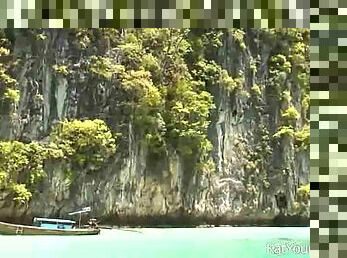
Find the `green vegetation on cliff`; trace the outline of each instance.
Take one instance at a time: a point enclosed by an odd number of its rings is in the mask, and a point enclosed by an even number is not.
[[[215,84],[222,80],[230,87],[235,87],[235,83],[221,67],[212,60],[205,59],[204,52],[207,47],[220,46],[220,32],[212,32],[208,31],[198,36],[188,30],[164,29],[143,29],[139,30],[127,30],[123,36],[112,30],[102,30],[102,40],[107,40],[111,48],[115,49],[119,57],[118,62],[107,53],[99,57],[91,56],[90,72],[96,75],[99,80],[109,80],[122,89],[129,97],[135,123],[144,136],[151,152],[159,155],[169,144],[185,155],[190,155],[194,153],[201,162],[211,162],[206,155],[212,149],[211,144],[207,138],[207,128],[210,122],[210,112],[214,107],[212,96],[207,90],[206,83],[210,82]],[[112,33],[114,37],[112,41],[104,36]],[[90,42],[94,41],[90,37]]]
[[[272,30],[266,31],[266,37],[268,37],[278,44],[276,53],[270,58],[270,72],[271,80],[270,85],[274,87],[279,97],[282,96],[283,109],[281,110],[282,124],[274,135],[275,139],[282,135],[295,136],[297,142],[301,142],[298,146],[306,150],[309,144],[308,114],[309,100],[309,76],[310,72],[309,67],[309,31],[304,29],[284,29],[278,31]],[[296,97],[292,98],[295,92]],[[301,110],[297,111],[300,106]],[[299,85],[299,89],[295,88]],[[300,117],[302,121],[299,121]]]
[[[24,203],[31,198],[31,193],[29,189],[44,176],[43,164],[44,160],[48,158],[48,153],[44,147],[37,143],[26,144],[16,141],[10,142],[0,142],[0,189],[10,189],[14,194],[14,200]]]
[[[94,164],[102,163],[115,153],[116,149],[115,139],[104,121],[100,120],[87,120],[83,121],[75,120],[70,121],[62,121],[53,131],[51,135],[51,142],[56,146],[58,150],[61,150],[64,158],[70,159],[78,164],[82,165],[88,162]]]
[[[296,201],[294,204],[294,208],[298,214],[306,216],[310,213],[310,184],[306,184],[308,185],[303,185],[298,188],[297,196]]]
[[[6,141],[0,142],[0,189],[8,190],[14,195],[13,199],[19,203],[25,203],[30,200],[35,189],[35,184],[41,180],[45,175],[44,166],[45,161],[57,159],[65,159],[82,166],[86,163],[90,163],[97,165],[106,160],[115,152],[116,147],[115,140],[106,124],[100,120],[90,120],[82,121],[74,120],[72,121],[64,121],[52,131],[50,143],[46,144],[35,142],[27,144],[16,141]]]
[[[56,47],[52,42],[57,35],[44,30],[32,30],[24,32],[0,31],[0,123],[12,130],[0,143],[0,188],[9,191],[17,202],[26,204],[35,193],[35,186],[46,174],[45,166],[48,162],[63,161],[68,168],[69,175],[90,169],[101,171],[118,152],[126,153],[126,149],[135,141],[153,161],[175,153],[190,164],[183,170],[188,174],[209,177],[217,168],[216,159],[223,159],[218,166],[223,169],[218,176],[235,176],[247,190],[244,196],[252,198],[251,208],[257,208],[264,192],[269,188],[274,146],[282,144],[281,139],[287,139],[300,151],[307,151],[309,143],[308,111],[309,103],[309,31],[302,29],[258,30],[179,29],[75,29],[68,32],[64,42],[54,43],[67,49],[63,60],[60,54],[44,52],[51,47]],[[44,65],[32,62],[22,52],[15,53],[14,38],[23,34],[29,41],[33,41],[31,49]],[[221,134],[218,139],[211,138],[211,124],[218,124]],[[221,157],[224,147],[242,157],[239,161],[234,157]],[[26,117],[39,122],[32,127],[25,125]],[[35,127],[35,136],[28,137],[22,132]],[[79,104],[70,114],[66,107],[75,101]],[[272,125],[267,125],[265,117],[269,114],[275,118]],[[31,111],[19,110],[27,102],[33,107]],[[19,72],[27,68],[29,77],[22,79]],[[232,128],[229,135],[224,135],[226,128]],[[255,134],[250,138],[242,130]],[[25,80],[27,88],[19,87]],[[30,65],[39,71],[30,71]],[[84,95],[83,101],[77,98]]]

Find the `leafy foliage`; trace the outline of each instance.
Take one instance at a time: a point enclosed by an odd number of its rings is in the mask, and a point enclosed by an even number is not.
[[[273,135],[276,138],[280,138],[282,136],[286,136],[293,137],[295,132],[292,126],[283,126],[281,127],[280,127],[278,131]]]
[[[38,40],[43,41],[47,39],[47,35],[46,35],[43,33],[38,33],[40,34],[36,34],[36,40]]]
[[[12,190],[15,196],[13,200],[17,202],[17,203],[24,204],[28,202],[31,198],[32,197],[32,193],[27,189],[25,184],[13,184],[11,187]]]
[[[37,143],[26,144],[16,141],[11,142],[0,142],[0,187],[2,188],[11,190],[15,195],[14,201],[15,200],[21,203],[30,199],[31,195],[27,187],[31,187],[45,175],[43,168],[43,161],[48,158],[48,154],[42,146]]]
[[[291,106],[283,112],[282,113],[282,117],[290,121],[296,120],[300,118],[300,115],[297,110],[294,106]]]
[[[309,125],[305,125],[302,129],[296,132],[295,133],[295,142],[296,146],[305,150],[306,150],[309,148],[310,142],[310,129]]]
[[[58,149],[62,150],[65,158],[71,159],[78,164],[83,165],[87,163],[99,164],[115,153],[116,149],[115,140],[112,135],[112,134],[104,121],[95,119],[97,120],[88,120],[82,121],[78,120],[68,121],[66,120],[61,122],[59,126],[53,131],[51,135],[53,143],[57,145]]]
[[[299,214],[302,215],[308,216],[310,211],[310,184],[305,184],[307,185],[303,185],[298,188],[297,193],[296,201],[294,203],[294,211]]]
[[[281,54],[279,54],[272,57],[271,58],[270,65],[271,65],[270,69],[270,73],[273,74],[278,74],[278,72],[281,72],[290,73],[291,71],[292,64],[288,61],[286,56]]]
[[[243,84],[244,84],[244,79],[243,77],[239,77],[233,78],[230,76],[228,74],[226,70],[222,70],[220,78],[220,82],[228,91],[232,91],[241,89]]]
[[[90,71],[96,75],[108,80],[110,80],[114,75],[121,74],[124,72],[124,67],[121,65],[115,63],[113,59],[107,57],[93,56],[91,57],[90,58]]]
[[[261,90],[260,87],[256,84],[254,85],[253,85],[251,89],[252,93],[256,95],[257,96],[261,96],[262,92],[261,94]]]
[[[79,48],[83,50],[87,49],[91,43],[91,38],[92,34],[90,30],[86,29],[77,29],[76,32],[77,44],[78,48]]]
[[[25,203],[29,201],[35,188],[35,184],[41,180],[46,174],[44,170],[44,164],[46,160],[65,158],[80,165],[87,163],[93,163],[97,165],[103,162],[116,151],[115,140],[110,131],[104,122],[100,120],[92,120],[81,121],[75,120],[70,122],[66,121],[61,122],[60,126],[54,130],[51,136],[52,140],[49,144],[41,144],[34,142],[26,144],[21,142],[15,141],[0,142],[0,188],[8,190],[14,194],[14,200],[19,203]]]
[[[299,196],[304,200],[302,201],[307,201],[309,199],[310,195],[310,184],[306,184],[308,185],[303,185],[300,187],[299,188],[297,192]]]
[[[122,88],[130,92],[136,102],[143,104],[149,107],[156,107],[162,105],[162,97],[158,88],[154,86],[150,76],[150,72],[144,70],[136,71],[131,70],[123,76],[121,83]]]
[[[190,83],[182,81],[178,83],[175,89],[174,89],[168,93],[170,97],[174,99],[174,101],[170,101],[169,104],[170,109],[166,116],[167,118],[166,122],[168,130],[168,134],[171,139],[176,139],[181,138],[180,143],[190,143],[191,146],[185,146],[184,150],[185,154],[192,154],[195,148],[200,151],[205,153],[212,149],[206,137],[206,131],[209,123],[208,121],[210,109],[214,107],[211,95],[205,91],[199,92],[195,91],[193,87]]]
[[[10,101],[14,103],[18,103],[20,98],[20,94],[19,90],[16,90],[8,88],[8,90],[7,88],[4,94],[4,98],[7,99],[11,100]]]
[[[302,109],[303,116],[304,115],[306,115],[306,121],[308,121],[307,116],[308,116],[307,112],[308,114],[309,105],[310,107],[310,98],[309,94],[305,94],[303,98],[301,103]]]
[[[53,67],[52,67],[54,71],[58,74],[65,76],[66,76],[70,73],[67,66],[65,65],[53,65]]]
[[[238,44],[241,50],[245,50],[246,48],[245,41],[244,43],[244,38],[245,32],[243,30],[239,29],[231,29],[231,33],[233,36],[235,40]]]
[[[12,104],[17,104],[19,100],[19,91],[16,89],[17,83],[16,79],[13,78],[11,74],[11,67],[14,63],[10,49],[10,41],[6,38],[3,28],[0,32],[0,57],[2,60],[0,63],[0,100],[5,99],[9,100],[10,105],[16,106]],[[12,108],[8,109],[5,103],[5,105],[0,102],[0,109],[5,109],[10,111],[10,113],[14,113],[16,111]]]

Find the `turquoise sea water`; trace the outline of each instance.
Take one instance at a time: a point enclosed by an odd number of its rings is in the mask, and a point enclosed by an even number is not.
[[[142,228],[102,230],[100,235],[92,236],[0,236],[0,257],[13,258],[111,258],[236,258],[257,258],[280,257],[284,258],[299,257],[309,257],[309,228],[249,227],[219,227],[217,228]]]

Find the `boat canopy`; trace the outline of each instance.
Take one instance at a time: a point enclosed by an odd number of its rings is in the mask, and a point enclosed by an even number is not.
[[[57,219],[41,218],[34,218],[34,222],[52,223],[67,224],[74,224],[77,222],[70,220]]]
[[[71,212],[69,214],[70,216],[73,215],[79,214],[81,217],[81,214],[90,212],[91,210],[91,208],[89,207],[86,207],[82,208],[82,210],[73,212]]]

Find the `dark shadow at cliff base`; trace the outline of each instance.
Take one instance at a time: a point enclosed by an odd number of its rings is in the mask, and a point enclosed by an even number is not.
[[[310,218],[297,215],[278,215],[272,218],[263,218],[247,216],[229,218],[225,217],[214,217],[192,216],[187,215],[179,217],[162,215],[164,216],[129,216],[115,219],[114,215],[101,220],[100,224],[120,227],[124,226],[135,227],[161,227],[165,228],[176,227],[208,227],[231,226],[253,226],[262,227],[260,226],[269,227],[283,227],[287,226],[294,227],[308,227]]]
[[[310,218],[309,217],[305,217],[298,215],[288,215],[280,214],[275,217],[274,216],[273,222],[274,226],[309,226],[310,222]]]

